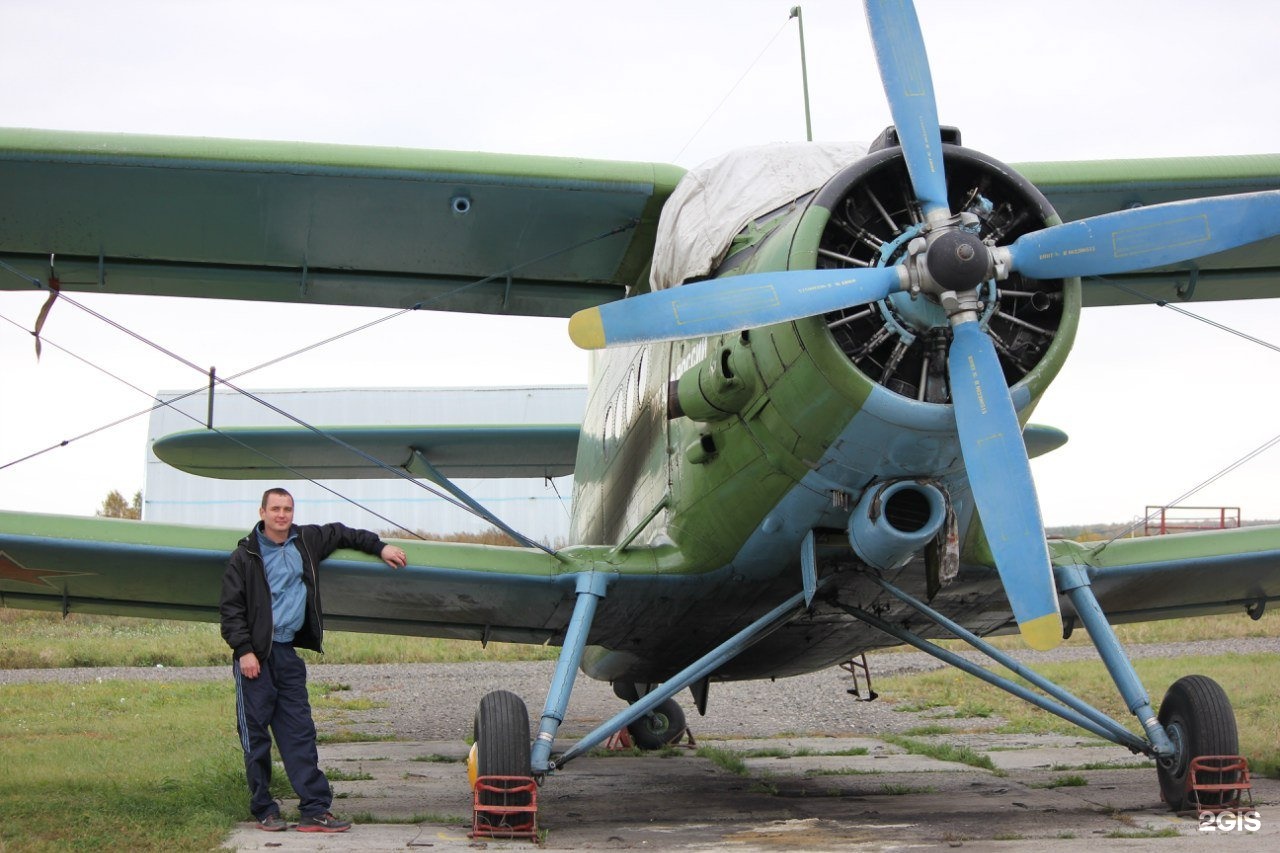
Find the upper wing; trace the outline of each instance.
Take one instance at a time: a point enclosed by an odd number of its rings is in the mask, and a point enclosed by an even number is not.
[[[355,479],[389,478],[399,476],[356,453],[355,449],[397,469],[416,470],[419,455],[435,469],[449,478],[528,478],[564,476],[573,472],[580,427],[572,425],[494,425],[323,427],[316,431],[297,428],[250,427],[187,431],[168,435],[152,443],[153,452],[164,462],[189,474],[226,479],[267,479],[276,478]]]
[[[620,297],[625,286],[645,280],[659,211],[684,170],[667,165],[560,158],[311,144],[0,129],[0,255],[30,276],[44,280],[54,273],[63,289],[163,295],[399,307],[565,317],[579,309]],[[16,276],[0,276],[0,288],[26,288]]]
[[[243,532],[117,520],[0,512],[0,606],[72,612],[208,621],[217,621],[223,569]],[[409,557],[409,567],[394,571],[373,556],[342,550],[324,562],[322,582],[327,627],[344,630],[544,644],[563,630],[573,609],[574,576],[563,574],[555,557],[535,549],[432,542],[401,542]]]
[[[1280,155],[1216,156],[1212,157],[1016,164],[1014,168],[1043,192],[1065,222],[1114,211],[1192,198],[1280,189]],[[1171,267],[1111,276],[1106,279],[1152,299],[1175,301],[1204,301],[1271,297],[1280,296],[1280,238],[1273,238]],[[1143,303],[1148,300],[1104,281],[1084,280],[1084,304],[1093,306]]]
[[[644,285],[660,210],[684,171],[668,165],[529,156],[0,128],[0,256],[41,281],[55,275],[62,289],[165,295],[421,308],[566,317],[577,310],[621,297],[627,285]],[[1018,169],[1047,195],[1064,220],[1169,200],[1280,188],[1280,155],[1019,164]],[[1272,239],[1199,260],[1194,264],[1113,278],[1156,299],[1205,300],[1262,297],[1280,267],[1280,240]],[[1086,282],[1085,304],[1102,305],[1142,301],[1118,288]],[[25,288],[19,278],[0,275],[0,288]]]

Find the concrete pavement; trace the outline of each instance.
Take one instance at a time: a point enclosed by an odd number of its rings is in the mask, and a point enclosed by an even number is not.
[[[869,737],[805,737],[758,739],[699,739],[699,744],[741,757],[741,773],[684,748],[672,756],[588,755],[546,781],[539,794],[543,848],[797,850],[954,849],[1075,853],[1099,848],[1171,851],[1280,848],[1280,780],[1254,780],[1260,826],[1254,831],[1220,825],[1206,833],[1196,818],[1174,816],[1161,802],[1151,762],[1090,737],[980,734],[917,737],[913,739],[966,746],[993,761],[996,771],[914,754],[888,741]],[[360,822],[344,834],[265,833],[241,823],[225,846],[240,850],[341,850],[360,851],[529,849],[529,841],[470,840],[470,799],[464,763],[467,746],[461,742],[425,741],[321,745],[321,765],[334,776],[335,812]],[[297,803],[285,801],[286,814]]]

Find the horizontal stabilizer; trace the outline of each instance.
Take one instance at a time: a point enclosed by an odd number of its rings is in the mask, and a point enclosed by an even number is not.
[[[311,430],[296,428],[241,428],[179,432],[157,439],[151,447],[159,459],[189,474],[222,479],[373,479],[399,476],[379,464],[421,475],[429,473],[422,460],[448,478],[533,478],[565,476],[573,472],[580,429],[577,424],[555,425],[346,426]]]

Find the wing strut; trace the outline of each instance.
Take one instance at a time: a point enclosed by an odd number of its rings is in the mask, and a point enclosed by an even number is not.
[[[1056,571],[1057,586],[1071,599],[1126,703],[1142,724],[1150,740],[1144,740],[1093,706],[1017,661],[952,620],[873,573],[865,573],[864,577],[946,630],[965,641],[995,662],[1047,693],[1052,699],[1033,692],[1019,684],[920,637],[915,633],[851,605],[836,603],[852,616],[910,645],[1109,741],[1152,757],[1172,756],[1176,749],[1153,711],[1148,697],[1093,594],[1086,571],[1081,566],[1057,566]]]
[[[458,486],[431,464],[421,450],[415,448],[411,459],[405,468],[408,473],[425,478],[446,490],[451,495],[463,503],[478,515],[523,545],[541,550],[555,557],[563,563],[569,562],[567,558],[546,546],[531,539],[509,526]]]

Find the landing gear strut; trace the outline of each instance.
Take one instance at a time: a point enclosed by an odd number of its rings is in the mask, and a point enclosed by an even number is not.
[[[1025,667],[958,624],[875,575],[867,575],[872,582],[1052,697],[1048,699],[924,639],[899,625],[890,623],[845,602],[839,605],[855,617],[911,645],[1057,715],[1101,737],[1155,759],[1163,799],[1177,812],[1193,806],[1210,808],[1239,800],[1240,791],[1248,788],[1246,763],[1238,756],[1238,735],[1231,706],[1222,688],[1210,678],[1198,675],[1184,677],[1170,686],[1157,716],[1132,666],[1093,595],[1086,570],[1076,565],[1056,566],[1057,586],[1068,595],[1127,705],[1146,731],[1147,739],[1140,738],[1087,703]],[[1197,801],[1193,803],[1190,783],[1194,760],[1214,755],[1224,760],[1200,767],[1195,780]]]

